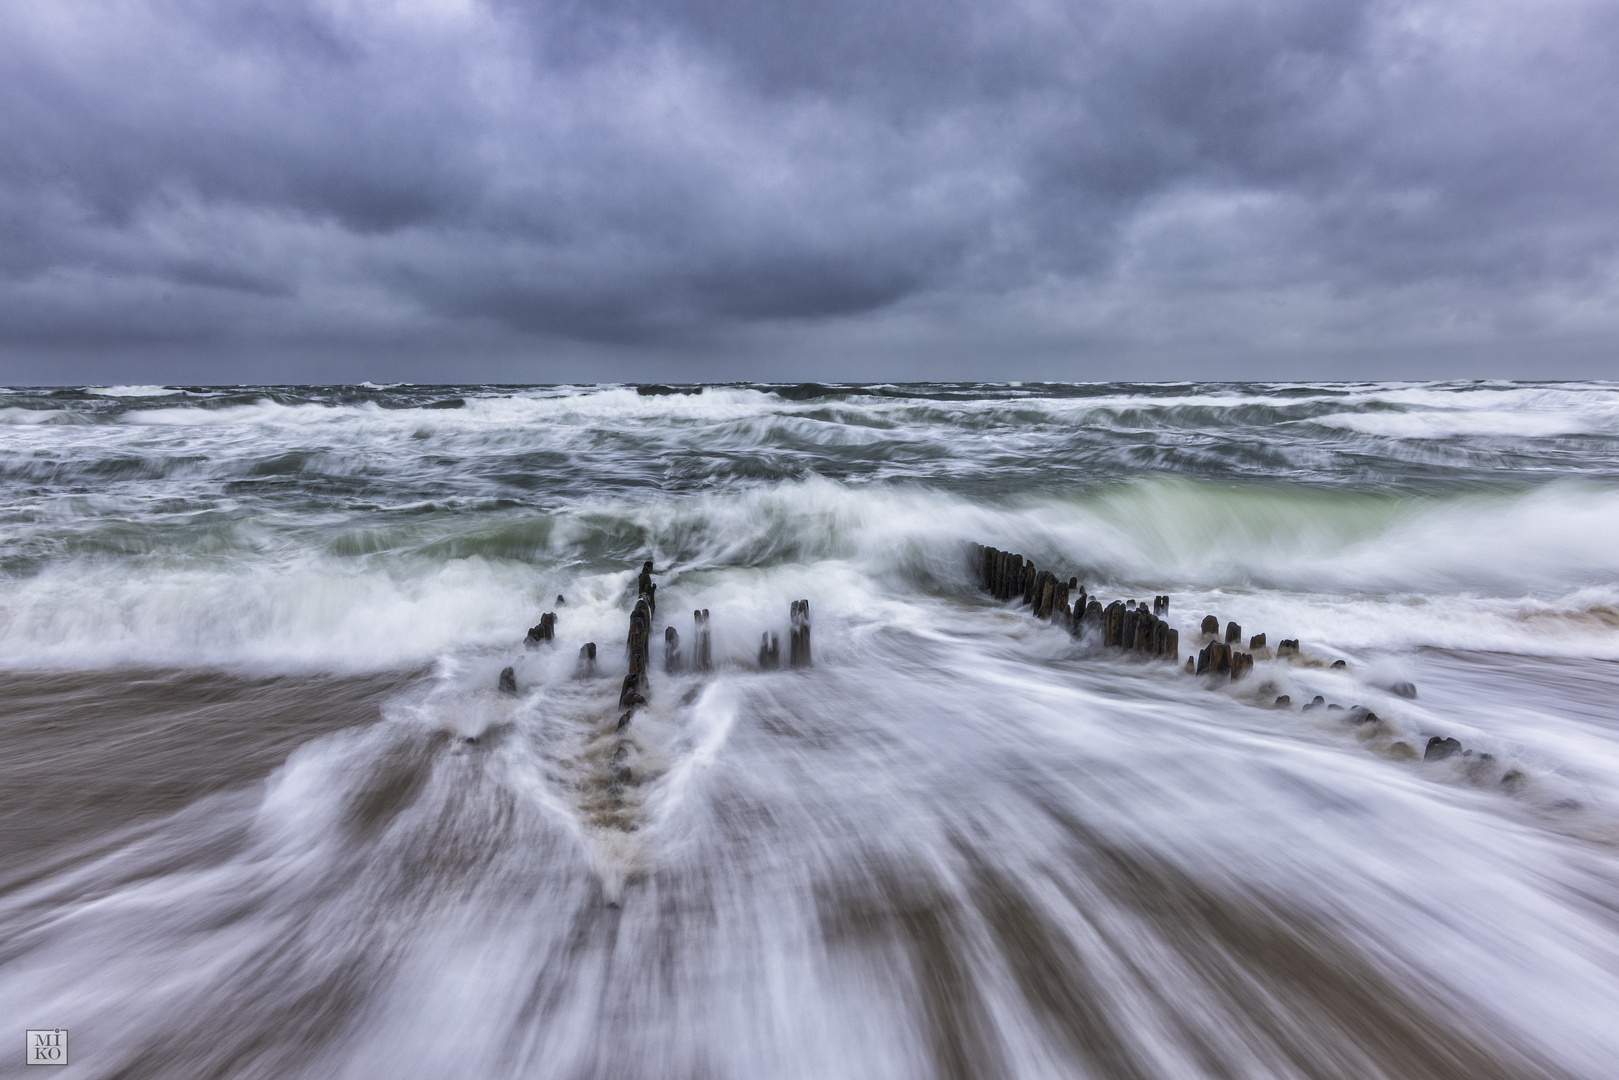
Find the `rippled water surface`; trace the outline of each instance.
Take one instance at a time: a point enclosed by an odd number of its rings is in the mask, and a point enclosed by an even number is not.
[[[0,1017],[72,1033],[68,1077],[817,1077],[1610,1078],[1619,1055],[1619,385],[1467,383],[497,387],[122,387],[0,392]],[[974,541],[1018,552],[1106,600],[1170,595],[1179,662],[1128,657],[982,594],[968,554]],[[1304,647],[1297,661],[1257,649],[1254,674],[1234,684],[1181,670],[1206,614]],[[658,583],[650,704],[617,731],[628,617],[643,559]],[[813,613],[813,668],[759,670],[760,634],[787,636],[789,602],[806,597]],[[693,671],[694,608],[710,611],[715,669]],[[542,611],[559,614],[554,645],[523,645]],[[664,670],[664,627],[680,634],[683,667]],[[1457,738],[1463,753],[1423,761],[1433,736]],[[24,1075],[21,1055],[0,1056],[0,1076]]]

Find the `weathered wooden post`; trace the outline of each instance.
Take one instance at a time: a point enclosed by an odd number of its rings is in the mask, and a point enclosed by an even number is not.
[[[498,686],[500,692],[514,695],[518,692],[515,677],[514,667],[508,666],[499,673]]]
[[[652,582],[653,568],[653,561],[649,559],[645,561],[638,577],[637,588],[637,596],[646,598],[650,612],[655,613],[656,599],[655,601],[656,585]]]
[[[1456,738],[1433,736],[1429,741],[1425,749],[1423,761],[1430,761],[1444,760],[1454,755],[1462,750],[1462,746]]]
[[[648,671],[651,610],[644,597],[638,599],[636,607],[631,616],[631,626],[627,641],[629,669],[622,684],[619,705],[626,710],[619,719],[617,728],[621,730],[630,724],[636,709],[647,704],[650,691]]]
[[[1234,643],[1240,644],[1242,636],[1242,630],[1241,626],[1233,621],[1228,622],[1225,634],[1225,643],[1230,644]]]
[[[630,619],[630,627],[626,643],[629,670],[625,678],[621,692],[620,706],[632,708],[639,704],[645,704],[649,687],[648,679],[651,609],[646,597],[638,598]]]
[[[1300,645],[1298,639],[1282,639],[1277,647],[1276,654],[1279,659],[1284,657],[1293,656],[1298,656],[1300,652]]]
[[[811,666],[809,603],[807,599],[792,602],[790,609],[790,632],[789,665],[794,668]]]
[[[1250,650],[1257,650],[1265,648],[1267,639],[1265,633],[1254,634],[1250,639],[1249,644]]]
[[[540,623],[529,629],[525,638],[525,645],[532,648],[542,642],[553,642],[557,615],[552,612],[542,613]]]
[[[1212,642],[1199,653],[1196,674],[1230,674],[1232,670],[1232,651],[1228,644],[1220,642]]]
[[[588,642],[581,647],[576,668],[578,676],[587,678],[595,676],[596,654],[596,643]]]
[[[665,633],[665,654],[666,674],[677,674],[681,668],[681,657],[679,647],[679,636],[674,626],[668,626]]]
[[[707,609],[693,611],[697,637],[696,658],[696,670],[706,673],[712,669],[711,640],[709,628],[709,613]]]
[[[648,649],[650,637],[651,613],[650,605],[644,596],[638,598],[631,616],[629,632],[626,641],[626,646],[631,672],[643,672],[647,669]]]
[[[1207,635],[1218,635],[1219,631],[1219,621],[1217,617],[1213,615],[1208,615],[1202,620],[1200,628],[1201,633]]]

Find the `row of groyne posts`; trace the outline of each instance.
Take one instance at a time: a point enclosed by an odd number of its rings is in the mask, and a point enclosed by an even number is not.
[[[1179,663],[1179,630],[1168,623],[1169,595],[1154,595],[1151,609],[1135,600],[1115,600],[1104,606],[1098,597],[1089,596],[1076,577],[1064,578],[1037,567],[1022,555],[974,543],[969,554],[983,590],[997,600],[1022,602],[1036,618],[1062,623],[1075,638],[1088,638],[1115,649]],[[1200,622],[1200,636],[1207,640],[1196,656],[1187,656],[1185,672],[1241,680],[1253,670],[1255,652],[1267,657],[1303,659],[1298,639],[1282,639],[1271,654],[1265,633],[1253,634],[1242,652],[1243,627],[1228,621],[1222,636],[1219,618],[1209,614]],[[1465,752],[1457,739],[1433,736],[1425,747],[1424,760],[1441,760]],[[1318,695],[1302,709],[1343,709]],[[1357,706],[1353,711],[1360,723],[1378,723],[1376,714]],[[1402,682],[1392,689],[1401,696],[1415,696],[1415,689]],[[1274,708],[1291,708],[1290,696],[1280,695],[1274,702]],[[1340,670],[1348,666],[1341,658],[1326,666]]]
[[[645,561],[638,576],[636,598],[625,644],[628,670],[621,685],[617,731],[628,729],[637,710],[647,705],[651,694],[650,680],[652,627],[657,602],[653,560]],[[801,598],[790,603],[788,666],[795,668],[811,666],[810,601]],[[709,609],[693,610],[695,648],[690,668],[699,673],[709,673],[714,667]],[[687,668],[678,631],[671,625],[664,630],[664,667],[667,674],[679,674]],[[557,613],[544,612],[538,624],[528,629],[524,644],[531,649],[556,643]],[[780,635],[766,630],[762,637],[759,654],[759,669],[772,670],[780,667]],[[596,675],[597,649],[595,641],[582,644],[575,674],[582,678]],[[628,750],[622,743],[614,753],[614,781],[627,782],[631,774],[623,762]],[[499,690],[517,694],[515,667],[508,666],[499,673]],[[557,595],[557,606],[565,605],[565,596]]]

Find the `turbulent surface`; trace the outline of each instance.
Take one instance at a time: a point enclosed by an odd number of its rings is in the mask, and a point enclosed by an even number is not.
[[[0,774],[0,1016],[71,1031],[72,1076],[141,1077],[1606,1077],[1619,1056],[1619,717],[1619,387],[1563,384],[103,388],[0,392]],[[974,540],[1021,552],[1111,598],[1170,593],[1184,644],[1205,612],[1350,662],[1348,671],[1262,664],[1248,683],[1216,688],[1173,668],[1103,654],[976,592],[963,552]],[[649,556],[659,568],[656,637],[711,609],[719,671],[653,676],[653,700],[633,725],[633,783],[611,787],[616,694],[635,569]],[[815,668],[760,673],[750,657],[799,596],[815,611]],[[1278,693],[1372,707],[1381,724],[1255,707]],[[561,592],[557,648],[526,651],[520,638]],[[1454,735],[1474,756],[1424,764],[1401,749]],[[582,642],[601,643],[601,675],[575,677]],[[516,667],[519,695],[494,692],[503,666]]]

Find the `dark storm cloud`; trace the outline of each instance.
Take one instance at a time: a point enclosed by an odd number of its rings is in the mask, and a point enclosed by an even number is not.
[[[276,356],[391,358],[404,376],[479,377],[442,359],[588,353],[631,368],[650,357],[676,357],[700,378],[702,356],[776,357],[800,371],[823,355],[883,376],[926,375],[921,358],[1006,372],[1008,358],[1066,358],[1047,374],[1106,375],[1106,357],[1153,356],[1194,367],[1209,357],[1328,354],[1370,358],[1461,350],[1509,364],[1571,342],[1595,356],[1617,343],[1619,14],[1602,0],[1467,5],[1356,0],[1168,0],[1126,3],[641,2],[521,3],[510,0],[20,0],[0,11],[0,351],[6,379],[45,378],[66,359],[123,378],[118,356],[203,358],[223,380]]]

